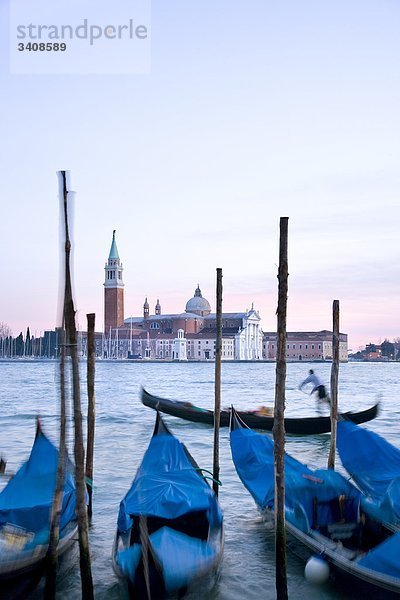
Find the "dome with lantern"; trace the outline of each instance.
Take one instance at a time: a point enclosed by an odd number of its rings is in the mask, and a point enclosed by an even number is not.
[[[196,314],[201,316],[205,316],[211,314],[211,308],[209,303],[207,299],[203,297],[198,283],[194,296],[186,304],[185,312],[188,313]]]

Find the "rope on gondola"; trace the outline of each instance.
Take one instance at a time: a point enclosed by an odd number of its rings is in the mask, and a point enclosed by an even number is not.
[[[199,471],[204,479],[208,479],[216,483],[217,485],[222,486],[222,482],[218,479],[215,479],[213,476],[212,472],[204,468],[196,467],[196,471]],[[204,475],[203,472],[209,473],[210,476]]]

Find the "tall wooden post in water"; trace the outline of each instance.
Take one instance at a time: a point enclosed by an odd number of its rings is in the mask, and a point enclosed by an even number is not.
[[[216,323],[217,327],[216,338],[215,361],[215,395],[214,418],[214,449],[213,472],[213,490],[218,497],[219,465],[219,437],[220,423],[221,401],[221,368],[222,346],[222,269],[217,267],[216,302]]]
[[[333,300],[333,320],[332,357],[331,378],[330,382],[331,392],[331,439],[329,456],[328,461],[328,468],[334,469],[335,465],[336,439],[338,408],[338,382],[339,360],[339,300]]]
[[[94,597],[89,548],[88,523],[85,492],[84,449],[83,442],[82,419],[80,392],[79,367],[74,305],[73,300],[70,263],[71,244],[69,234],[68,207],[68,195],[66,175],[66,171],[62,171],[58,173],[62,180],[65,235],[65,298],[64,313],[68,347],[70,352],[72,369],[72,381],[74,416],[75,438],[74,448],[76,493],[76,508],[79,537],[82,597],[86,600],[90,600]]]
[[[89,519],[92,515],[93,478],[94,443],[95,429],[95,338],[95,314],[91,313],[87,315],[87,389],[88,401],[87,424],[87,443],[85,480],[89,499],[88,506],[88,513]]]
[[[285,407],[286,359],[286,341],[287,337],[286,328],[288,284],[288,217],[280,217],[280,236],[278,282],[277,334],[276,383],[273,433],[274,443],[275,475],[275,549],[276,571],[276,590],[278,600],[288,599],[286,567],[286,556],[285,505],[284,466],[285,442],[284,413]]]
[[[66,461],[67,457],[66,446],[66,395],[65,372],[65,356],[66,352],[65,343],[65,331],[63,327],[60,333],[59,343],[60,353],[60,428],[59,449],[56,484],[51,511],[49,543],[46,560],[46,580],[44,592],[44,596],[45,600],[53,600],[56,596],[57,556],[57,548],[59,541],[59,527],[66,473]],[[64,292],[63,313],[64,315],[65,294]],[[62,321],[64,326],[64,320],[62,316]]]

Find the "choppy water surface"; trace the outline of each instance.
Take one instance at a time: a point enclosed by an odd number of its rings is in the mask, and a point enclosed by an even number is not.
[[[119,502],[128,489],[150,439],[155,419],[155,412],[140,403],[140,388],[143,384],[149,392],[165,397],[188,400],[202,407],[212,408],[214,395],[214,363],[189,364],[101,362],[96,364],[96,429],[94,491],[94,515],[90,536],[95,594],[97,599],[117,600],[125,597],[111,566],[111,550]],[[212,600],[275,598],[274,539],[261,520],[252,499],[239,480],[231,460],[227,429],[221,429],[220,448],[221,481],[220,500],[225,516],[225,550],[220,580],[213,593]],[[15,471],[29,454],[35,431],[35,418],[39,413],[45,432],[56,442],[58,438],[58,364],[50,362],[0,362],[0,454],[8,458],[7,470]],[[379,417],[366,425],[399,447],[400,419],[400,402],[399,363],[383,364],[349,363],[339,367],[339,400],[341,410],[360,410],[374,404],[378,395],[382,396],[382,409]],[[222,406],[233,405],[239,409],[252,409],[261,404],[273,404],[275,384],[275,364],[222,363]],[[213,433],[210,427],[166,416],[165,420],[174,434],[185,443],[201,467],[212,470],[212,451]],[[356,597],[350,590],[336,588],[330,583],[316,589],[303,578],[304,564],[288,551],[288,580],[290,597],[319,600]],[[316,404],[308,395],[297,390],[298,384],[306,376],[310,364],[288,364],[286,416],[309,416],[315,414]],[[300,437],[288,436],[286,450],[313,468],[327,465],[330,435]],[[79,565],[77,561],[70,572],[59,584],[59,597],[72,600],[80,597]],[[329,385],[331,368],[329,364],[317,364],[314,368],[323,381]],[[85,364],[82,364],[82,408],[86,412]]]

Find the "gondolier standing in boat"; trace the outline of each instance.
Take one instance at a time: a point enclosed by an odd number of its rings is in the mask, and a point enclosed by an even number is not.
[[[326,392],[326,389],[312,369],[310,369],[308,377],[300,384],[299,389],[301,390],[306,384],[310,383],[314,386],[310,394],[317,393],[318,399],[322,401],[330,401],[329,397]]]

